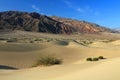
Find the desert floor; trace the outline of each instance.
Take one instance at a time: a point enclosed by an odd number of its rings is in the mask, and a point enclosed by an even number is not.
[[[19,39],[18,42],[7,42],[6,39],[1,39],[0,42],[0,80],[120,80],[120,40],[118,39],[114,40],[104,39],[96,39],[88,40],[73,39],[71,38],[67,40],[65,39],[50,39],[52,38],[46,40],[46,38],[43,39],[38,41],[36,40],[28,42],[27,43],[28,39],[25,40],[25,37],[24,40]],[[40,56],[44,56],[46,55],[52,55],[62,59],[63,63],[59,65],[49,66],[44,66],[32,67],[33,64],[38,60]],[[97,57],[99,56],[103,56],[107,59],[103,59],[98,61],[86,61],[87,58],[92,57]]]

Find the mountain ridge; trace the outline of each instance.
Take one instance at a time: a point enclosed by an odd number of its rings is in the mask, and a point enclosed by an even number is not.
[[[49,17],[45,15],[42,15],[38,13],[34,12],[28,13],[28,12],[12,11],[6,11],[4,12],[0,12],[0,29],[1,31],[8,30],[19,30],[35,32],[51,33],[56,34],[66,34],[83,33],[90,33],[90,34],[102,32],[114,32],[114,31],[108,28],[103,27],[96,24],[97,25],[88,22],[75,20],[56,17]]]

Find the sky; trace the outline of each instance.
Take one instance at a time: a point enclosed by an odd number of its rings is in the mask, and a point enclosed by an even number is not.
[[[38,12],[38,13],[50,16],[56,16],[70,18],[79,20],[83,20],[94,23],[107,27],[112,28],[119,28],[120,26],[120,0],[0,0],[0,12],[5,11],[13,10],[14,11],[19,11],[34,12]]]

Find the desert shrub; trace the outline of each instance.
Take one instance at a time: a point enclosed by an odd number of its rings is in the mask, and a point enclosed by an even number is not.
[[[7,42],[16,42],[18,40],[15,38],[10,38],[12,39],[8,39]]]
[[[34,43],[34,41],[30,41],[30,43]]]
[[[97,57],[100,59],[106,59],[102,56]]]
[[[65,46],[69,44],[69,42],[67,41],[57,41],[56,43],[60,45],[65,45]]]
[[[99,58],[93,58],[93,61],[99,61]]]
[[[92,58],[87,58],[86,60],[88,61],[92,61]]]
[[[48,39],[47,42],[48,42],[52,41]]]
[[[104,57],[102,56],[97,57],[100,59],[104,59]]]
[[[99,61],[101,59],[107,59],[102,56],[99,56],[99,57],[87,58],[86,61]]]
[[[111,39],[110,40],[106,40],[101,42],[108,43],[115,41],[116,40]]]
[[[35,63],[37,64],[33,65],[34,67],[37,66],[41,65],[46,66],[55,65],[63,63],[62,62],[62,60],[57,58],[53,56],[43,56],[45,57],[40,57],[40,59]]]

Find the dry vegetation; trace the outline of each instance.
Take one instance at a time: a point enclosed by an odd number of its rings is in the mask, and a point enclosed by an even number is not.
[[[87,58],[86,61],[98,61],[103,59],[107,59],[102,56],[99,56],[99,57]]]
[[[43,56],[38,59],[40,60],[36,60],[38,61],[32,66],[34,67],[41,66],[39,65],[46,66],[57,65],[62,63],[62,59],[60,59],[54,56]]]

